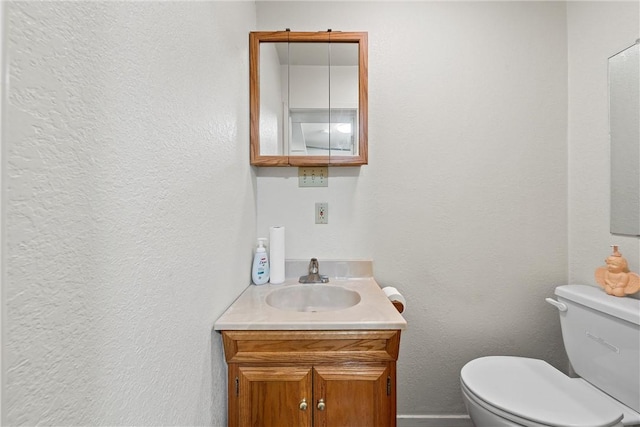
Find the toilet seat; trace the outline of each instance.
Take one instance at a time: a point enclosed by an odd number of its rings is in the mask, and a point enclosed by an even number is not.
[[[542,360],[519,357],[501,356],[491,356],[472,360],[461,369],[461,379],[463,390],[487,409],[513,421],[525,425],[558,427],[563,426],[582,427],[609,427],[617,425],[623,417],[619,407],[613,403],[601,392],[587,385],[583,382],[568,377]]]

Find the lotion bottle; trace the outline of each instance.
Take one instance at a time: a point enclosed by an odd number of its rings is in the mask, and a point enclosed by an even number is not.
[[[252,269],[252,277],[253,283],[257,285],[261,285],[267,283],[269,279],[269,262],[267,253],[264,245],[266,240],[265,238],[258,238],[258,245],[255,252]]]

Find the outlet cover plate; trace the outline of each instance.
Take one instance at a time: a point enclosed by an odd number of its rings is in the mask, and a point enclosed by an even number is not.
[[[328,224],[328,203],[326,202],[317,202],[319,203],[315,203],[315,223],[318,224]]]
[[[328,187],[328,167],[298,167],[298,175],[299,179],[298,186],[301,187]]]

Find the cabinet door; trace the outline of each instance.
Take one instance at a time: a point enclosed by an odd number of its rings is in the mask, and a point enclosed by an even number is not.
[[[312,395],[312,375],[310,367],[238,367],[238,425],[256,427],[275,427],[292,426],[311,427],[313,406]]]
[[[337,366],[314,366],[314,427],[333,427],[337,426],[364,427],[387,427],[396,425],[394,402],[395,388],[391,381],[395,376],[391,364],[384,363],[375,365]]]

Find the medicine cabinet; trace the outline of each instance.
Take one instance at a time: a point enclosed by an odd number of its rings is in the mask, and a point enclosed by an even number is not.
[[[611,163],[611,218],[610,225],[611,233],[640,236],[640,40],[630,47],[609,58],[609,111]]]
[[[367,124],[368,80],[367,73],[368,45],[366,32],[342,32],[329,30],[325,32],[297,32],[287,31],[265,32],[251,32],[249,37],[250,69],[250,159],[253,166],[354,166],[367,164],[368,155]]]

